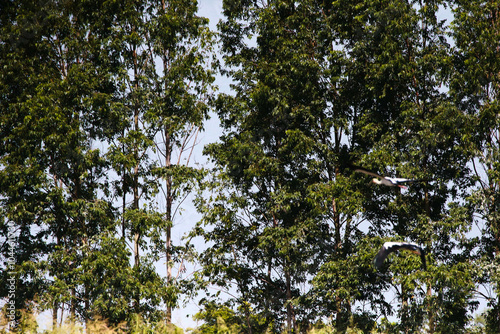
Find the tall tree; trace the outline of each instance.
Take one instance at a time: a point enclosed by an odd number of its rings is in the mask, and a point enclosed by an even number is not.
[[[163,316],[161,305],[167,306],[167,322],[170,322],[170,308],[175,305],[180,293],[180,286],[171,275],[172,264],[181,250],[171,247],[172,205],[178,199],[180,204],[199,173],[193,169],[169,164],[176,148],[186,151],[193,133],[198,133],[207,115],[208,98],[213,80],[211,70],[205,66],[211,49],[211,34],[206,27],[207,20],[196,16],[197,2],[174,1],[76,2],[46,2],[14,1],[2,6],[1,23],[2,44],[1,101],[1,132],[3,145],[0,150],[2,182],[2,232],[7,238],[11,225],[15,227],[18,293],[15,301],[18,309],[37,303],[43,308],[52,308],[55,322],[68,310],[72,318],[89,319],[100,316],[114,323],[132,319],[132,312],[155,321]],[[167,208],[160,211],[155,203],[162,177],[167,180]],[[162,278],[155,266],[161,255],[167,256],[168,279]],[[1,244],[4,256],[9,256],[7,244]],[[156,161],[156,151],[162,151],[163,161]],[[132,253],[134,266],[128,265]],[[160,132],[168,141],[160,141]],[[118,210],[113,209],[119,198]]]
[[[227,20],[220,25],[227,71],[235,80],[234,97],[222,96],[218,107],[224,130],[221,142],[207,148],[217,167],[211,196],[205,204],[205,223],[212,227],[202,235],[215,245],[204,254],[205,271],[215,282],[238,294],[229,300],[240,306],[247,331],[258,328],[260,318],[267,327],[276,318],[290,330],[307,327],[308,321],[321,314],[307,312],[314,304],[326,314],[334,313],[337,328],[344,331],[350,322],[369,330],[378,314],[390,314],[395,310],[383,297],[388,288],[396,294],[401,307],[396,308],[400,320],[396,329],[404,332],[464,330],[468,312],[474,309],[471,263],[466,261],[468,249],[466,234],[470,229],[471,215],[464,202],[456,199],[464,197],[470,186],[467,164],[471,156],[470,146],[462,141],[469,136],[469,116],[456,107],[442,90],[450,72],[450,55],[445,22],[438,20],[438,11],[445,1],[367,1],[320,3],[310,1],[288,2],[243,2],[225,1],[224,7]],[[382,239],[402,239],[423,243],[428,254],[429,272],[422,272],[418,263],[399,259],[389,272],[377,274],[369,264]],[[354,176],[351,162],[382,172],[420,179],[407,191],[398,192],[390,188],[367,188],[361,184],[364,178]],[[253,291],[266,294],[265,302],[258,301]],[[365,312],[358,306],[370,302],[373,310]],[[308,278],[314,277],[314,290],[309,290]],[[301,289],[291,289],[295,281]]]
[[[152,172],[154,160],[151,156],[154,145],[153,136],[144,119],[150,107],[150,77],[155,69],[146,42],[150,33],[145,17],[149,11],[147,2],[142,1],[125,1],[117,15],[120,23],[116,28],[116,43],[120,58],[121,71],[117,79],[117,85],[120,89],[117,101],[117,108],[123,116],[120,135],[115,138],[108,152],[108,157],[118,177],[114,180],[114,197],[119,200],[121,231],[122,239],[130,243],[133,256],[133,276],[137,284],[131,295],[134,313],[149,314],[153,313],[160,318],[162,313],[155,309],[162,303],[162,298],[152,290],[164,291],[164,285],[161,278],[154,270],[149,251],[148,238],[151,231],[161,228],[161,218],[152,202],[159,188]],[[150,290],[144,287],[150,285]]]
[[[104,140],[116,132],[115,117],[109,105],[114,93],[114,86],[110,81],[117,66],[113,49],[107,43],[111,21],[102,20],[95,16],[96,10],[104,14],[110,9],[98,2],[83,4],[48,2],[42,4],[29,2],[9,2],[2,14],[2,39],[10,43],[2,43],[2,61],[5,65],[2,72],[2,141],[2,198],[6,221],[13,223],[18,229],[16,269],[20,291],[26,287],[27,293],[17,293],[19,309],[26,307],[41,296],[43,307],[52,307],[55,322],[59,311],[66,306],[73,317],[80,316],[86,318],[93,300],[91,282],[84,280],[86,256],[95,248],[90,247],[94,237],[113,226],[113,214],[110,203],[97,197],[105,181],[105,164],[101,152],[94,147],[94,142]]]
[[[200,173],[197,169],[188,166],[193,146],[208,114],[208,106],[213,87],[213,75],[209,66],[213,38],[207,27],[207,20],[197,16],[197,3],[193,1],[127,1],[127,9],[124,13],[124,25],[119,30],[124,42],[123,59],[123,106],[129,113],[123,132],[112,147],[110,157],[114,162],[114,167],[120,178],[115,183],[116,194],[120,196],[123,214],[122,235],[132,240],[135,267],[141,270],[141,258],[147,258],[156,263],[163,257],[166,262],[166,279],[158,282],[164,291],[161,295],[166,307],[165,321],[170,324],[172,307],[176,306],[183,285],[176,280],[183,268],[175,277],[172,271],[175,263],[182,267],[183,256],[190,252],[190,247],[182,247],[172,244],[172,227],[177,206],[183,202]],[[144,209],[140,206],[149,202],[162,203],[164,207],[156,205]],[[149,288],[151,296],[157,294],[154,288]],[[140,303],[141,295],[136,295],[136,304]],[[142,248],[146,252],[143,257],[139,254]],[[129,195],[132,199],[128,206]]]
[[[386,187],[379,187],[370,192],[365,205],[365,214],[371,223],[370,232],[384,238],[389,237],[414,241],[425,245],[430,265],[427,274],[404,262],[398,267],[392,267],[394,290],[399,299],[400,330],[407,332],[421,331],[426,326],[428,332],[463,329],[467,321],[465,314],[475,306],[470,300],[473,288],[470,267],[461,255],[455,256],[462,247],[461,240],[465,239],[471,217],[467,209],[453,199],[465,195],[469,185],[467,162],[472,153],[463,141],[468,129],[468,117],[452,104],[443,90],[449,71],[450,48],[447,44],[446,22],[438,19],[438,10],[447,2],[439,1],[400,2],[368,1],[359,6],[354,3],[351,7],[355,17],[362,21],[363,30],[347,43],[346,47],[352,55],[364,86],[360,90],[365,109],[357,115],[358,120],[353,126],[359,145],[353,152],[358,163],[383,174],[413,178],[421,181],[410,184],[408,191],[399,191]],[[464,271],[463,278],[450,285],[450,273]]]
[[[485,295],[488,305],[486,333],[494,333],[500,331],[500,307],[498,265],[500,246],[500,218],[498,214],[500,199],[499,157],[500,147],[498,98],[500,90],[499,85],[500,62],[498,57],[500,38],[500,14],[498,1],[454,1],[454,13],[453,36],[456,43],[456,50],[454,60],[456,64],[450,91],[460,109],[474,117],[475,134],[473,138],[477,152],[471,164],[474,168],[477,184],[476,188],[468,199],[473,206],[476,217],[475,222],[479,226],[481,235],[476,262],[480,274],[476,282],[483,286],[491,286],[493,294]]]
[[[152,79],[151,108],[146,115],[146,119],[156,137],[155,144],[159,157],[158,168],[154,171],[164,182],[160,185],[165,205],[163,215],[165,230],[165,241],[157,244],[157,250],[165,254],[167,276],[166,281],[169,299],[166,306],[166,322],[171,323],[172,308],[177,306],[178,296],[183,285],[178,279],[185,268],[184,261],[189,259],[191,251],[189,243],[185,246],[173,244],[172,230],[175,216],[179,208],[203,174],[201,170],[189,166],[193,150],[197,143],[198,133],[202,130],[203,124],[208,116],[209,105],[214,88],[213,83],[214,79],[211,67],[213,37],[207,26],[208,20],[197,15],[197,1],[161,1],[150,24],[149,53],[161,63]],[[178,264],[178,273],[174,276],[174,264]]]
[[[319,316],[311,311],[313,306],[308,298],[309,280],[323,262],[327,253],[335,247],[330,223],[332,198],[323,182],[333,181],[337,176],[336,165],[341,146],[342,120],[332,118],[343,112],[342,108],[327,108],[325,97],[327,91],[324,76],[323,60],[330,55],[332,44],[320,38],[326,31],[321,13],[321,6],[312,1],[252,2],[224,1],[224,12],[226,19],[220,26],[223,51],[227,73],[237,82],[234,86],[235,96],[223,95],[219,98],[217,106],[224,132],[220,143],[209,145],[206,150],[216,165],[214,177],[209,183],[211,197],[201,201],[206,229],[200,233],[213,245],[201,256],[205,272],[211,282],[238,294],[230,300],[241,309],[242,327],[248,332],[258,332],[267,328],[277,331],[284,326],[287,331],[305,330]],[[335,142],[332,136],[333,122],[337,127]],[[328,68],[331,77],[336,69]],[[334,146],[335,153],[328,152]],[[341,227],[336,225],[338,234]]]

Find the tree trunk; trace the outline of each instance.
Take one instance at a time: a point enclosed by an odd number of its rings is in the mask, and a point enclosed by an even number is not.
[[[401,308],[402,312],[401,317],[401,323],[403,327],[404,333],[410,333],[409,331],[410,329],[408,323],[409,316],[408,315],[408,299],[404,285],[405,284],[401,284]]]
[[[291,282],[291,276],[288,267],[285,271],[286,288],[286,292],[287,314],[287,332],[290,333],[296,333],[296,321],[293,307],[292,303]]]
[[[53,329],[55,329],[57,326],[58,314],[59,304],[56,299],[55,299],[53,303],[52,324]]]
[[[166,228],[166,254],[167,284],[169,287],[172,283],[172,256],[171,252],[172,244],[171,238],[172,224],[172,204],[173,200],[172,191],[172,178],[169,174],[166,178],[166,216],[165,218],[167,223]],[[164,131],[165,141],[165,166],[168,170],[171,165],[171,140],[169,132],[167,126]],[[166,312],[166,323],[171,324],[172,307],[171,305],[167,303]]]
[[[135,164],[133,174],[133,209],[138,211],[139,207],[139,156],[138,147],[135,143],[134,150],[134,154]],[[139,250],[140,236],[139,227],[135,225],[134,230],[134,242],[133,246],[134,258],[134,267],[137,268],[140,266],[140,257]],[[136,93],[139,89],[138,84],[138,75],[137,52],[135,48],[133,51],[134,73],[135,86],[134,89]],[[134,131],[139,131],[139,107],[136,99],[133,106],[134,110]],[[140,297],[138,292],[135,297],[134,305],[136,313],[139,313]]]
[[[133,209],[139,209],[139,184],[138,180],[139,166],[139,157],[137,144],[135,144],[134,151],[134,156],[136,164],[134,167],[133,182]],[[139,266],[139,232],[135,230],[134,239],[134,265],[135,267]],[[137,53],[134,48],[133,54],[134,70],[134,75],[135,85],[134,89],[136,93],[139,89],[137,80],[138,74]],[[139,131],[139,110],[138,103],[139,102],[135,101],[134,106],[134,131]]]
[[[435,329],[434,328],[434,312],[431,301],[432,299],[432,283],[431,278],[429,278],[427,284],[427,297],[429,301],[429,303],[427,307],[428,309],[429,319],[429,334],[433,334]],[[431,212],[430,211],[430,207],[429,194],[427,188],[425,189],[424,206],[427,218],[430,219]],[[430,244],[428,243],[426,248],[430,249]]]

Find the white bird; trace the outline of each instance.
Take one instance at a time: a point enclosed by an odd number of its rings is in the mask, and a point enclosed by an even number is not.
[[[374,259],[374,264],[377,269],[381,267],[384,261],[390,253],[394,252],[401,249],[410,251],[420,256],[422,262],[422,266],[425,271],[426,269],[425,251],[418,245],[414,243],[406,242],[385,242],[377,254]]]
[[[368,170],[357,167],[356,167],[355,171],[357,172],[361,172],[368,175],[374,176],[376,178],[373,178],[372,182],[376,184],[388,186],[392,187],[395,186],[406,189],[407,187],[401,184],[403,183],[414,182],[417,180],[415,180],[404,178],[398,178],[386,177],[375,173]]]

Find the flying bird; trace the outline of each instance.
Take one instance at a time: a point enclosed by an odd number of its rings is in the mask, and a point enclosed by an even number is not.
[[[355,171],[363,173],[375,177],[372,181],[373,183],[393,187],[395,186],[406,189],[407,187],[401,184],[403,183],[414,182],[417,180],[415,180],[404,178],[398,178],[386,177],[365,169],[358,167],[356,167]]]
[[[407,242],[385,242],[375,257],[374,264],[377,269],[380,269],[384,261],[390,253],[394,252],[401,249],[404,250],[408,250],[420,256],[422,262],[422,266],[425,271],[426,269],[425,251],[421,247],[416,244]]]

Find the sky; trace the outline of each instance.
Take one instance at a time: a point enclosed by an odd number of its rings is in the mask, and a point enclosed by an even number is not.
[[[206,158],[202,154],[202,150],[205,145],[217,141],[221,133],[217,116],[218,115],[212,114],[210,119],[204,124],[205,130],[199,134],[199,142],[193,154],[194,161],[202,164],[206,164]],[[200,310],[197,301],[204,296],[200,295],[196,300],[188,301],[185,305],[173,310],[172,321],[175,325],[184,329],[197,327],[199,324],[191,318]],[[209,19],[209,26],[212,31],[216,31],[219,20],[223,18],[222,11],[222,0],[199,0],[199,8],[198,15]],[[200,218],[194,207],[185,208],[185,215],[177,218],[173,227],[173,236],[179,240]],[[218,92],[230,93],[229,83],[229,79],[217,75],[215,83],[219,88]],[[192,271],[198,268],[191,268]]]

